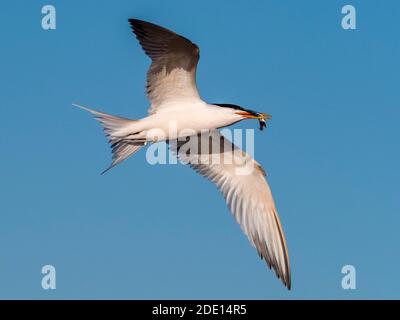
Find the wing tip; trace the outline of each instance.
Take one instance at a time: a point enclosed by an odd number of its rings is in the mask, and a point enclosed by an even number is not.
[[[288,280],[283,282],[285,286],[288,290],[289,291],[293,290],[292,289],[291,279],[289,278]]]
[[[130,25],[130,27],[134,34],[135,33],[136,35],[136,30],[139,23],[137,19],[133,19],[132,18],[128,19],[128,21]]]
[[[288,290],[289,291],[293,290],[292,289],[291,278],[290,270],[288,274],[287,275],[287,276],[282,275],[281,280],[284,285]]]
[[[135,18],[129,18],[128,21],[130,23],[131,27],[133,27],[140,24],[142,21]]]
[[[133,24],[134,23],[142,23],[146,21],[135,18],[129,18],[128,21]]]
[[[266,261],[267,265],[271,271],[272,270],[273,270],[277,278],[280,279],[284,286],[285,286],[290,292],[292,288],[291,279],[291,272],[287,265],[284,272],[283,273],[277,265],[273,264],[272,264],[264,257],[261,258],[265,261]]]
[[[134,18],[129,18],[128,21],[131,27],[134,32],[138,31],[138,29],[143,29],[145,26],[150,27],[160,28],[161,29],[162,27],[146,21]]]
[[[137,37],[139,36],[138,34],[139,30],[141,30],[143,29],[143,25],[147,23],[145,21],[134,18],[129,18],[128,21],[130,25],[130,27],[133,32]]]

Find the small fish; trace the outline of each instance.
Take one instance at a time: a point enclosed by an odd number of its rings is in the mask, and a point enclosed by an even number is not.
[[[266,126],[266,122],[265,119],[259,119],[260,129],[261,131],[265,130],[263,129],[266,128],[267,124]]]

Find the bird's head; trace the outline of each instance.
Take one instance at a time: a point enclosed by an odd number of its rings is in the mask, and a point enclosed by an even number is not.
[[[259,120],[260,128],[261,132],[266,126],[266,120],[270,120],[272,117],[271,115],[247,109],[244,108],[236,105],[230,104],[214,104],[222,108],[226,108],[230,109],[230,112],[235,114],[235,115],[239,116],[239,122],[240,120],[249,119],[257,119]]]

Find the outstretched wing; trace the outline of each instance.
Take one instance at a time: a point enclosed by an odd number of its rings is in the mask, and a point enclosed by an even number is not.
[[[152,60],[152,63],[147,75],[147,91],[148,97],[151,102],[149,113],[155,113],[171,105],[177,105],[177,101],[199,100],[200,99],[196,84],[196,70],[199,59],[199,48],[189,40],[171,31],[157,25],[147,22],[135,19],[130,19],[129,21],[133,30],[143,49]]]
[[[213,131],[196,136],[189,137],[186,141],[177,143],[170,142],[171,149],[177,153],[181,161],[190,165],[194,170],[214,183],[222,193],[231,212],[258,253],[274,271],[289,290],[291,286],[291,280],[290,267],[287,247],[284,235],[269,186],[266,180],[266,175],[263,169],[254,159],[234,145],[217,131]]]

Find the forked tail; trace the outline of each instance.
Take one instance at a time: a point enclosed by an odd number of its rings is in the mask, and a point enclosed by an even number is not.
[[[112,162],[110,166],[105,170],[101,173],[103,174],[110,170],[118,164],[125,160],[135,153],[142,147],[147,143],[143,142],[139,142],[125,139],[123,137],[116,135],[116,132],[138,120],[132,120],[104,113],[82,106],[75,104],[72,105],[80,108],[89,112],[93,115],[95,119],[99,121],[103,128],[107,138],[112,150]]]

